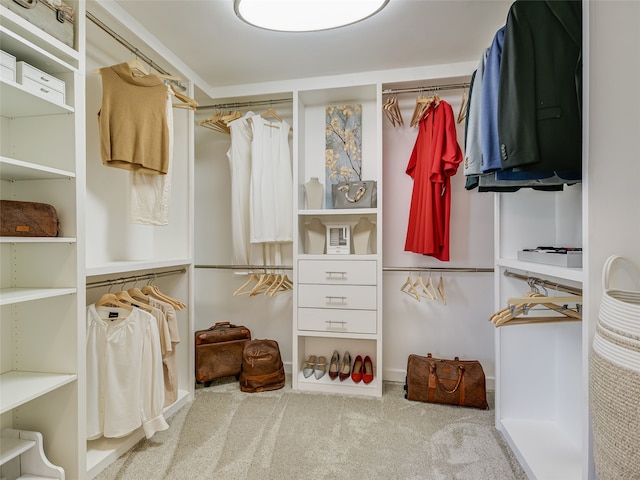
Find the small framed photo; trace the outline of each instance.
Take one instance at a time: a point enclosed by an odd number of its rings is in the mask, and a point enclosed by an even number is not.
[[[326,254],[351,254],[351,234],[349,225],[341,224],[326,224],[326,234],[327,238],[326,243]]]

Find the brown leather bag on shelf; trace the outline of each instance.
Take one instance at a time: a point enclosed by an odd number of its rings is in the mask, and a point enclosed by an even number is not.
[[[51,205],[43,203],[21,201],[5,200],[0,200],[0,236],[31,237],[55,237],[58,235],[59,223],[56,209]]]
[[[484,409],[488,409],[484,371],[480,363],[476,360],[462,361],[457,356],[452,360],[436,359],[429,353],[426,357],[412,354],[408,356],[407,374],[405,388],[405,399],[416,401],[454,405]]]
[[[215,379],[232,376],[239,378],[242,368],[242,356],[245,344],[251,339],[251,332],[247,327],[234,325],[229,322],[218,322],[208,329],[195,331],[195,371],[196,381],[207,386]]]
[[[285,372],[277,341],[266,339],[255,339],[246,343],[244,348],[242,360],[242,372],[240,375],[240,385],[241,391],[250,393],[267,391],[280,389],[284,387],[285,383]]]

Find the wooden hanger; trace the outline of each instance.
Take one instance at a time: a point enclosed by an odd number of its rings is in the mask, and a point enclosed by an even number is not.
[[[407,294],[416,300],[420,302],[420,296],[413,281],[411,277],[411,273],[409,273],[407,279],[400,289],[402,292]]]
[[[179,103],[173,103],[172,106],[178,108],[183,108],[187,109],[196,110],[199,104],[194,99],[179,92],[176,89],[173,85],[170,85],[170,90],[173,95],[181,102]]]
[[[159,290],[157,286],[153,285],[147,285],[142,288],[142,292],[159,300],[171,304],[175,309],[180,310],[184,309],[187,305],[175,299],[164,294]]]
[[[569,321],[578,321],[582,320],[582,315],[578,312],[568,308],[566,304],[572,303],[578,303],[582,302],[582,297],[578,296],[568,297],[549,297],[534,291],[528,293],[523,297],[511,298],[507,300],[508,307],[497,312],[491,316],[490,321],[497,327],[505,325],[511,325],[533,323],[543,323]],[[532,309],[536,305],[544,307],[548,309],[563,314],[559,316],[543,316],[527,315]],[[561,303],[566,305],[560,305],[557,303]]]
[[[164,74],[158,72],[150,73],[138,58],[126,62],[129,67],[134,75],[142,76],[153,75],[166,80],[175,81],[180,81],[183,79],[181,77]]]
[[[427,298],[431,300],[437,301],[438,299],[437,293],[433,284],[431,277],[431,272],[430,274],[427,283],[425,284],[422,278],[422,276],[420,273],[416,287],[420,287],[420,288],[425,295],[422,295],[422,297]]]
[[[439,104],[439,97],[435,96],[430,96],[428,97],[421,95],[416,99],[416,103],[410,124],[413,127],[417,126],[432,105],[436,105]]]
[[[198,121],[198,125],[216,131],[227,134],[230,134],[230,127],[221,119],[227,114],[219,111],[204,119],[199,122]]]
[[[263,118],[267,118],[271,117],[274,118],[278,121],[282,122],[283,120],[277,113],[274,108],[270,107],[264,112],[260,115]]]
[[[98,306],[112,306],[122,308],[131,311],[135,308],[131,305],[125,303],[118,299],[115,294],[111,293],[107,293],[102,295],[98,301],[93,305]]]
[[[138,288],[137,287],[133,287],[127,290],[129,294],[134,300],[148,304],[149,302],[149,297],[145,294]]]
[[[249,294],[253,288],[249,289],[250,290],[245,290],[247,287],[253,283],[257,283],[259,280],[259,276],[252,272],[248,280],[235,291],[233,292],[233,296],[238,296],[242,295]]]
[[[466,117],[468,109],[468,91],[465,89],[463,93],[460,109],[457,116],[457,122],[458,124],[462,122]]]
[[[276,280],[270,288],[265,292],[265,296],[273,297],[273,296],[287,292],[293,290],[293,283],[286,274],[278,274]]]
[[[155,73],[150,73],[141,61],[137,59],[136,59],[125,62],[129,68],[134,76],[144,76],[153,75],[159,78],[164,79],[170,81],[178,82],[182,80],[182,78],[178,76],[174,76],[157,72]],[[92,70],[92,74],[100,74],[100,68]]]
[[[153,308],[147,303],[139,302],[135,300],[131,297],[127,291],[122,290],[116,293],[115,295],[118,300],[131,306],[139,308],[146,311],[150,313]]]
[[[440,278],[438,284],[437,289],[440,294],[440,298],[442,299],[444,305],[446,305],[447,304],[446,299],[445,289],[442,275],[441,273]]]
[[[403,126],[404,124],[403,118],[398,106],[397,97],[395,96],[387,99],[386,103],[383,106],[383,111],[393,126]]]
[[[272,273],[265,273],[260,276],[260,278],[257,283],[249,293],[250,297],[257,295],[261,293],[265,293],[276,279],[276,276]]]

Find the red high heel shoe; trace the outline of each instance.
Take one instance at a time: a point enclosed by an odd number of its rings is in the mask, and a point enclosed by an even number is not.
[[[346,351],[343,358],[339,372],[339,377],[340,381],[344,381],[345,379],[349,378],[351,371],[351,359],[350,355],[348,351]]]
[[[368,384],[372,382],[374,378],[373,367],[372,362],[369,356],[365,356],[364,361],[364,370],[362,375],[362,379],[365,384]]]
[[[363,365],[363,361],[361,356],[359,354],[356,358],[354,363],[352,372],[351,377],[354,383],[359,383],[362,379]]]

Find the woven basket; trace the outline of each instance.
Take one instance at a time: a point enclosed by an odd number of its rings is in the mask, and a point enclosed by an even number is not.
[[[603,292],[590,360],[590,393],[594,440],[594,457],[596,470],[600,480],[640,479],[640,291],[634,291],[609,288],[609,278],[612,265],[617,261],[623,261],[632,267],[630,263],[618,256],[611,256],[605,263],[603,270]],[[640,272],[636,273],[640,281]]]

